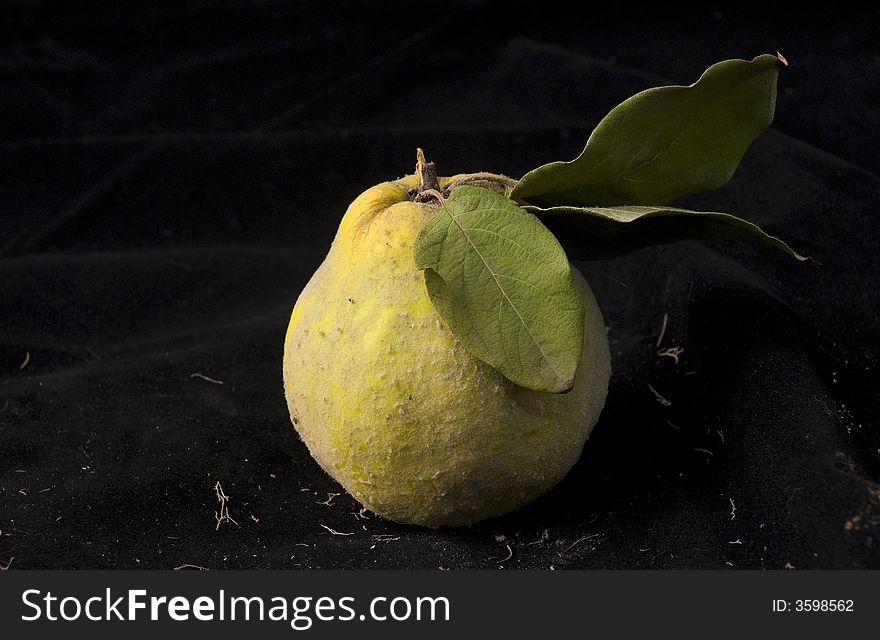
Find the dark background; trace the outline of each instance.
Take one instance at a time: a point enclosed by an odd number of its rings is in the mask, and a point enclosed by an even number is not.
[[[0,565],[18,568],[168,568],[188,564],[211,568],[880,568],[880,503],[878,231],[880,92],[878,11],[823,14],[707,5],[698,11],[580,11],[550,3],[258,2],[89,3],[6,3],[0,11]],[[433,531],[354,516],[360,507],[315,465],[289,423],[281,383],[282,339],[295,298],[327,251],[345,207],[362,189],[412,171],[416,146],[423,146],[443,174],[487,169],[517,177],[539,163],[576,156],[596,122],[619,101],[651,85],[693,82],[712,62],[780,50],[792,64],[781,76],[775,127],[752,146],[730,186],[681,203],[745,216],[823,263],[811,268],[758,245],[691,242],[644,250],[625,258],[583,266],[609,324],[614,372],[607,407],[576,468],[554,491],[518,512],[466,529]],[[215,527],[217,481],[229,496],[230,523]],[[663,347],[683,347],[679,364],[656,353],[663,315],[669,317]],[[648,384],[673,403],[658,404]]]

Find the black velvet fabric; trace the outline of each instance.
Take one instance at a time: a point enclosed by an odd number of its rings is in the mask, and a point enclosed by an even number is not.
[[[814,13],[739,8],[582,10],[550,3],[443,2],[189,3],[7,3],[0,11],[0,535],[0,567],[25,568],[551,568],[880,568],[880,505],[878,225],[880,55],[877,11]],[[413,171],[416,146],[424,147],[443,174],[487,169],[517,177],[537,164],[576,156],[594,125],[614,104],[651,85],[693,82],[712,62],[780,50],[792,65],[781,74],[775,127],[754,144],[728,187],[681,202],[683,206],[733,212],[755,222],[822,264],[810,267],[759,245],[691,241],[647,249],[623,258],[582,265],[608,324],[614,371],[607,406],[576,467],[554,491],[518,512],[464,529],[429,530],[356,515],[360,506],[315,464],[289,422],[280,377],[283,338],[292,304],[325,255],[346,205],[366,187]],[[218,481],[228,497],[229,522],[216,523]],[[657,352],[663,317],[667,320],[661,348],[681,347],[678,362]]]

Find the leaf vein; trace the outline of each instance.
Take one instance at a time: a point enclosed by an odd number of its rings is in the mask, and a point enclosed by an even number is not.
[[[499,281],[498,276],[484,258],[481,253],[468,234],[466,229],[452,212],[444,200],[442,203],[444,210],[453,222],[459,229],[467,242],[471,247],[482,263],[487,271],[491,276],[506,302],[516,315],[521,325],[543,359],[558,378],[560,375],[538,341],[532,333],[520,313],[511,300],[506,291]],[[492,208],[488,208],[484,211],[490,211]]]

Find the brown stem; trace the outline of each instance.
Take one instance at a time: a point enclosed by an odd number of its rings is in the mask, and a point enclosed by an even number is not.
[[[426,161],[424,152],[421,148],[417,148],[417,160],[415,174],[417,178],[417,185],[408,192],[413,201],[423,202],[438,196],[447,197],[452,189],[464,184],[469,184],[490,189],[505,196],[509,195],[518,181],[505,176],[486,172],[479,172],[462,175],[449,183],[441,190],[435,163]]]
[[[424,153],[421,148],[417,148],[417,156],[416,173],[418,181],[415,189],[416,195],[429,190],[439,190],[440,186],[437,174],[435,163],[426,161]]]

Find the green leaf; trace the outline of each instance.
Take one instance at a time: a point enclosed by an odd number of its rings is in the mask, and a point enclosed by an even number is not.
[[[572,259],[590,260],[610,258],[648,246],[670,243],[690,239],[724,239],[756,241],[782,251],[800,261],[812,260],[799,254],[783,241],[762,231],[757,225],[727,213],[694,211],[674,208],[642,206],[598,207],[556,207],[544,209],[526,205],[527,210],[535,214],[563,243]]]
[[[662,205],[686,195],[718,188],[729,182],[750,143],[770,126],[774,116],[778,67],[785,62],[780,56],[762,55],[751,61],[729,60],[712,65],[691,87],[671,86],[648,89],[628,99],[613,109],[596,127],[579,157],[569,162],[554,162],[528,172],[513,190],[511,198],[542,206],[571,205],[577,206]]]
[[[583,347],[584,306],[565,253],[555,237],[532,215],[501,195],[483,187],[459,186],[441,203],[437,215],[426,224],[415,243],[414,254],[416,266],[423,270],[428,294],[443,320],[472,355],[494,367],[515,384],[535,390],[559,393],[571,390]]]

